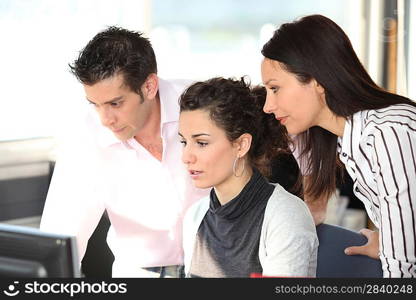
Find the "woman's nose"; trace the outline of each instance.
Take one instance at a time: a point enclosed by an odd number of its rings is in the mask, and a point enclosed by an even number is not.
[[[267,96],[266,99],[264,106],[263,105],[263,110],[264,112],[269,114],[273,112],[274,108],[273,102],[271,101],[270,97]]]
[[[182,156],[182,160],[184,164],[188,164],[196,162],[195,161],[195,155],[193,155],[189,149],[185,146],[183,149]]]

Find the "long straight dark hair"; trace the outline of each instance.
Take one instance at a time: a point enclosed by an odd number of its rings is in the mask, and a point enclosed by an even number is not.
[[[283,24],[274,33],[273,37],[263,46],[262,53],[266,58],[280,62],[286,70],[294,74],[300,82],[307,83],[314,78],[325,90],[326,104],[333,113],[338,116],[349,118],[355,113],[363,110],[384,108],[388,106],[401,103],[416,106],[416,103],[405,97],[387,92],[375,84],[359,60],[348,37],[340,27],[330,19],[320,15],[310,15],[293,22]],[[308,173],[313,180],[307,181],[304,190],[305,194],[314,198],[322,196],[329,196],[336,188],[336,176],[342,165],[337,156],[337,136],[318,126],[309,129],[299,135],[300,159],[307,160]]]

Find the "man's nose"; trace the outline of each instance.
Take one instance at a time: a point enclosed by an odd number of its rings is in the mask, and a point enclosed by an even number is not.
[[[107,127],[109,127],[114,124],[116,119],[114,113],[113,113],[108,109],[102,108],[99,112],[100,119],[102,124]]]

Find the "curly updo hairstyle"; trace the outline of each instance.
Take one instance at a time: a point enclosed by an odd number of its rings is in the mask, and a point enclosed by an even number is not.
[[[278,122],[274,119],[273,115],[265,114],[262,109],[266,98],[266,91],[264,87],[257,86],[252,88],[249,82],[246,82],[245,78],[238,79],[216,77],[205,81],[196,82],[186,89],[180,98],[180,112],[184,111],[203,110],[208,112],[210,117],[218,127],[224,130],[229,141],[233,142],[243,134],[248,132],[252,137],[251,147],[248,153],[248,160],[252,167],[256,167],[261,173],[267,177],[271,174],[271,161],[281,153],[287,153],[289,148],[289,138],[286,129]]]

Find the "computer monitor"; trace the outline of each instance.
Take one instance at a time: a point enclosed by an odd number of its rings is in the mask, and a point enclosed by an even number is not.
[[[0,224],[0,277],[15,278],[55,278],[68,277],[73,278],[80,277],[79,263],[75,237],[70,236],[47,233],[34,228],[14,225]]]

